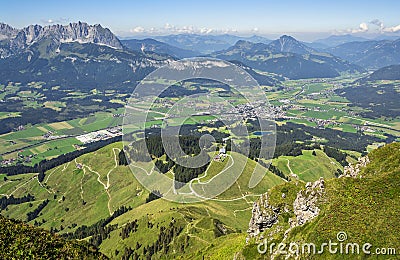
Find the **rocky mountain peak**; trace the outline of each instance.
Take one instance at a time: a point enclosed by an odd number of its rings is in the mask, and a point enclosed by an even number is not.
[[[20,48],[24,48],[43,39],[49,39],[49,38],[58,43],[78,42],[81,43],[93,43],[107,46],[119,49],[122,49],[122,44],[114,34],[108,28],[103,28],[100,24],[92,25],[80,21],[75,23],[70,23],[67,25],[61,25],[59,24],[43,26],[39,25],[31,25],[19,30],[11,27],[5,24],[0,24],[0,37],[9,40],[11,46],[17,46]]]
[[[0,40],[2,40],[14,37],[17,35],[18,31],[18,30],[12,27],[7,24],[3,23],[0,23]]]
[[[300,54],[307,54],[315,52],[312,48],[308,47],[295,39],[292,36],[284,35],[278,39],[274,41],[272,41],[269,45],[271,51],[278,52],[288,52]]]

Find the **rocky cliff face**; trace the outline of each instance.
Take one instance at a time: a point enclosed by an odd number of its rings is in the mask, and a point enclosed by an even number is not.
[[[98,24],[92,25],[82,22],[75,23],[71,23],[67,25],[51,25],[47,26],[31,25],[20,30],[13,28],[6,24],[0,24],[0,37],[1,43],[0,48],[2,48],[4,53],[6,53],[5,49],[8,47],[10,49],[9,52],[14,53],[18,52],[37,42],[48,39],[54,42],[54,44],[58,44],[71,42],[88,43],[93,43],[101,45],[105,45],[114,48],[119,49],[123,48],[121,43],[118,39],[109,29],[105,28]]]
[[[291,227],[298,226],[302,225],[319,215],[320,210],[318,207],[318,202],[324,193],[325,187],[325,181],[321,178],[313,183],[309,182],[305,185],[306,189],[299,192],[293,204],[293,210],[296,217],[296,221],[291,221]]]
[[[285,223],[278,224],[284,218],[280,218],[280,215],[285,214],[289,214],[293,216],[288,219],[289,229],[285,231],[285,235],[294,227],[303,225],[318,216],[320,210],[318,206],[325,193],[325,182],[323,178],[321,178],[314,182],[308,182],[305,186],[305,188],[300,190],[297,195],[292,204],[292,206],[288,205],[282,207],[271,205],[268,198],[268,193],[261,195],[260,199],[253,204],[252,215],[249,223],[248,236],[248,240],[254,237],[258,237],[260,233],[277,225],[282,225],[283,228]],[[282,193],[282,199],[286,199],[286,194]],[[277,230],[282,230],[282,227]]]
[[[344,169],[344,173],[338,177],[341,178],[345,177],[358,178],[356,177],[362,178],[362,175],[360,175],[360,172],[362,168],[366,167],[366,166],[370,161],[368,156],[366,156],[358,159],[358,162],[354,165],[350,164],[349,166],[345,166]]]
[[[249,227],[248,231],[249,237],[255,237],[266,229],[271,227],[278,222],[278,216],[281,209],[269,205],[268,199],[268,195],[267,193],[260,196],[260,200],[255,202],[254,201],[252,212],[252,217],[249,223]]]
[[[0,40],[2,40],[12,38],[16,36],[18,32],[18,30],[6,24],[2,23],[0,23]]]

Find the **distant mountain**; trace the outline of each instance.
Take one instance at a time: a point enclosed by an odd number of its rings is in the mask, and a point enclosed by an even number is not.
[[[9,38],[13,38],[17,35],[18,31],[18,30],[6,24],[2,23],[0,23],[0,40],[9,39]]]
[[[179,34],[175,35],[159,36],[153,38],[157,40],[179,48],[200,52],[203,54],[210,54],[210,53],[228,48],[240,40],[245,40],[256,43],[260,42],[269,44],[270,40],[261,36],[242,37],[233,35],[226,34],[220,35],[209,35],[187,34]]]
[[[365,70],[357,66],[326,53],[321,53],[303,44],[292,37],[283,35],[280,39],[273,41],[269,44],[257,43],[253,43],[245,41],[239,41],[233,46],[225,50],[213,53],[212,56],[214,57],[232,61],[239,61],[246,65],[259,70],[279,74],[292,79],[334,77],[338,76],[344,72],[361,72]]]
[[[377,41],[384,40],[394,41],[400,39],[400,36],[399,35],[395,36],[387,35],[379,35],[381,36],[377,36],[377,37],[373,39]]]
[[[150,72],[172,60],[171,56],[164,54],[149,53],[149,54],[127,50],[110,30],[98,25],[90,25],[79,22],[66,25],[56,25],[46,26],[32,25],[20,30],[15,29],[4,24],[0,25],[0,33],[3,39],[0,43],[0,77],[1,83],[14,82],[28,83],[34,81],[41,81],[51,85],[58,85],[71,88],[99,88],[108,87],[117,88],[121,86],[133,86]]]
[[[2,58],[12,54],[17,53],[33,44],[47,39],[51,39],[53,47],[54,46],[64,43],[76,42],[81,43],[92,43],[100,45],[103,45],[118,49],[122,49],[122,44],[118,39],[109,29],[105,28],[98,24],[94,25],[89,25],[86,23],[79,22],[75,23],[71,23],[67,25],[58,25],[60,24],[46,26],[34,25],[29,25],[29,26],[19,30],[5,24],[0,24],[0,53]]]
[[[361,37],[354,36],[349,34],[345,34],[347,35],[333,35],[323,39],[320,39],[313,42],[315,43],[322,44],[327,46],[332,47],[342,44],[350,42],[354,42],[356,41],[360,42],[364,41],[368,41],[368,39]]]
[[[374,72],[368,76],[362,79],[361,78],[361,82],[369,81],[384,80],[400,80],[400,65],[392,65],[380,69]]]
[[[393,41],[374,41],[352,42],[343,44],[332,48],[326,49],[327,52],[361,66],[365,68],[372,69],[378,69],[387,66],[396,64],[400,64],[400,39]]]
[[[171,55],[177,58],[184,58],[200,56],[201,54],[198,52],[184,49],[173,46],[153,39],[148,38],[141,40],[136,39],[124,40],[121,41],[123,45],[130,49],[134,51],[146,53],[148,52],[152,52]]]
[[[321,43],[313,42],[301,42],[305,45],[311,48],[322,51],[327,48],[330,47],[326,45]]]
[[[317,51],[315,51],[315,50],[298,41],[292,37],[291,36],[283,35],[278,39],[273,41],[268,45],[270,50],[273,52],[277,53],[282,52],[286,53],[289,52],[299,54],[309,54]]]
[[[172,58],[155,54],[147,55],[131,51],[118,50],[110,47],[89,43],[84,44],[76,43],[62,43],[55,51],[45,52],[47,47],[51,48],[52,41],[43,41],[45,42],[36,43],[31,46],[24,52],[13,55],[5,59],[0,59],[0,75],[1,83],[14,82],[20,82],[24,84],[34,81],[40,81],[52,86],[59,85],[63,87],[78,89],[102,88],[115,88],[124,87],[125,91],[136,84],[140,80],[144,78],[150,72],[172,60]]]
[[[241,37],[241,40],[244,40],[249,41],[255,43],[262,43],[267,44],[271,42],[272,40],[269,39],[261,36],[254,35],[250,37],[245,38],[247,37]]]

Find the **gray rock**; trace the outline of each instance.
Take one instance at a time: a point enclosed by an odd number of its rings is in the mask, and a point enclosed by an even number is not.
[[[278,222],[279,208],[274,208],[268,204],[268,196],[269,195],[265,194],[260,196],[260,200],[253,203],[252,216],[249,223],[249,228],[247,232],[249,237],[255,237],[266,229],[271,227]],[[260,208],[262,204],[263,208]]]
[[[300,191],[297,196],[293,204],[293,210],[297,221],[292,222],[291,226],[297,226],[302,225],[307,222],[318,216],[320,210],[317,205],[319,200],[322,196],[324,192],[325,184],[323,178],[320,179],[313,183],[306,183],[306,190]]]
[[[67,25],[58,25],[60,24],[46,26],[36,25],[30,25],[20,30],[3,23],[0,24],[0,41],[2,41],[0,47],[0,54],[3,58],[24,50],[33,44],[45,40],[50,40],[50,44],[56,48],[62,43],[78,42],[79,43],[92,43],[106,46],[118,49],[122,49],[123,47],[121,43],[118,39],[109,29],[105,28],[98,24],[92,25],[82,22],[78,22],[76,23],[70,23]]]
[[[357,178],[357,177],[361,178],[360,172],[362,168],[366,167],[366,166],[370,161],[368,156],[363,157],[359,158],[358,157],[358,161],[355,165],[349,164],[349,166],[345,166],[344,168],[344,172],[343,174],[338,177],[340,178],[346,177]]]

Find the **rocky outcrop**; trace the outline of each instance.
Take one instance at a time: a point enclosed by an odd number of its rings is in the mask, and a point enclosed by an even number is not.
[[[250,220],[249,225],[247,241],[251,238],[256,237],[265,230],[271,228],[279,223],[279,215],[285,212],[285,213],[294,212],[294,217],[289,218],[289,229],[285,231],[285,236],[294,227],[303,225],[318,216],[320,210],[318,206],[325,192],[325,182],[323,178],[321,178],[314,182],[309,182],[305,185],[305,189],[299,191],[293,203],[293,208],[291,208],[290,204],[281,208],[270,205],[268,198],[268,193],[261,195],[258,201],[254,202],[252,212],[252,216]],[[286,200],[286,194],[282,192],[281,197]]]
[[[261,195],[258,201],[254,202],[252,212],[252,216],[249,223],[248,236],[251,237],[255,237],[266,229],[271,227],[278,222],[278,216],[281,209],[273,207],[268,203],[268,193]]]
[[[17,35],[18,31],[18,30],[6,24],[2,23],[0,23],[0,40],[3,40],[13,38]]]
[[[345,177],[358,178],[356,177],[362,178],[362,175],[360,175],[360,172],[362,168],[366,167],[366,166],[370,161],[367,155],[358,159],[358,161],[355,165],[349,164],[349,166],[345,166],[344,169],[344,173],[338,177],[341,178]]]
[[[313,183],[309,182],[305,185],[306,189],[299,192],[293,204],[293,211],[296,217],[295,221],[291,220],[291,227],[298,226],[302,225],[319,215],[320,210],[318,207],[318,203],[321,197],[323,196],[325,188],[325,181],[321,178]]]

